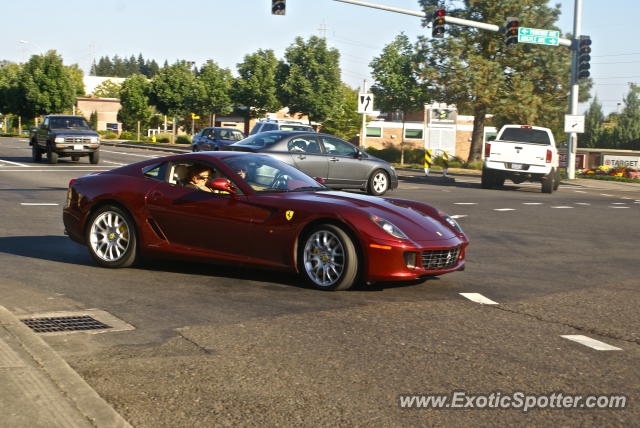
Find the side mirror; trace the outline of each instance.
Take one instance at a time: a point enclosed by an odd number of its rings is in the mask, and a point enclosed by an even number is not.
[[[223,178],[217,178],[209,181],[209,187],[213,189],[221,192],[225,192],[231,194],[237,194],[237,188],[230,183],[227,179]]]
[[[353,156],[353,157],[357,159],[361,159],[366,156],[365,155],[361,150],[357,149]]]

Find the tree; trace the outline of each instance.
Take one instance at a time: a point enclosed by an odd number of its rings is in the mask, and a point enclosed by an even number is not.
[[[341,99],[339,57],[339,52],[335,49],[328,49],[324,38],[311,36],[306,43],[300,36],[296,38],[294,44],[288,47],[285,52],[285,61],[281,65],[280,73],[282,77],[280,95],[282,103],[288,106],[290,111],[302,113],[308,115],[310,121],[323,121],[330,116],[333,111],[338,105]]]
[[[179,61],[174,64],[163,68],[159,72],[152,81],[151,88],[151,96],[152,102],[162,114],[173,116],[184,116],[192,112],[197,102],[199,90],[196,79],[190,68],[190,64],[185,61]]]
[[[618,124],[615,129],[614,134],[615,139],[621,149],[627,149],[636,150],[640,149],[640,85],[630,83],[630,88],[628,93],[623,100],[625,106],[619,115]]]
[[[19,73],[16,98],[17,102],[17,114],[31,118],[45,114],[60,113],[71,109],[75,102],[76,96],[76,86],[71,75],[68,70],[63,64],[62,58],[52,49],[45,54],[32,56],[28,62],[24,64]]]
[[[93,93],[96,97],[105,98],[120,98],[121,84],[110,80],[106,80],[96,86]]]
[[[237,68],[238,76],[233,87],[232,96],[233,101],[243,107],[243,113],[247,119],[260,117],[270,111],[275,111],[280,109],[281,105],[276,95],[276,71],[278,66],[278,62],[272,50],[259,50],[254,53],[246,55],[242,63],[237,64]],[[245,127],[248,127],[248,119]]]
[[[230,70],[220,68],[213,60],[209,60],[198,70],[198,82],[201,86],[199,103],[199,111],[210,114],[211,116],[211,127],[215,122],[215,114],[229,114],[232,110],[231,90],[233,79]]]
[[[424,103],[427,99],[427,92],[426,85],[422,84],[419,75],[419,70],[417,65],[418,57],[415,49],[406,35],[400,33],[395,40],[384,48],[382,54],[371,61],[370,65],[375,82],[371,89],[375,96],[377,106],[380,110],[389,112],[398,111],[402,112],[402,134],[403,138],[400,143],[401,155],[401,164],[404,164],[404,144],[405,118],[409,112],[422,109]]]
[[[593,148],[600,147],[600,140],[603,133],[602,127],[604,120],[604,115],[602,111],[602,106],[598,100],[597,96],[595,96],[588,109],[585,113],[585,131],[579,138],[580,146]]]
[[[16,113],[18,109],[16,101],[17,94],[18,78],[21,68],[21,66],[16,64],[6,64],[0,68],[0,113]]]
[[[552,128],[557,136],[562,135],[562,125],[569,93],[570,52],[567,48],[519,44],[515,48],[506,49],[503,34],[450,25],[446,28],[448,36],[442,39],[420,39],[424,77],[437,82],[437,100],[456,104],[458,109],[474,114],[474,123],[469,161],[480,160],[486,115],[492,113],[497,126],[507,123],[537,124]],[[503,0],[496,2],[467,1],[456,3],[460,8],[448,10],[451,16],[502,25],[505,16],[516,16],[530,27],[558,30],[555,24],[560,14],[560,6],[550,7],[547,0]],[[419,0],[425,11],[431,13],[439,4],[439,0]]]
[[[346,140],[351,140],[355,135],[359,133],[361,125],[361,116],[357,113],[358,105],[358,91],[343,83],[341,86],[341,99],[334,111],[322,124],[322,132],[335,135]]]
[[[78,64],[73,64],[66,67],[71,77],[75,87],[75,92],[76,96],[81,96],[85,95],[84,76],[84,71],[80,68]]]
[[[120,98],[122,107],[119,113],[119,117],[123,123],[126,130],[131,131],[136,130],[138,121],[141,122],[141,127],[146,127],[152,114],[152,110],[149,101],[150,84],[144,76],[140,74],[135,74],[124,81],[120,90]]]

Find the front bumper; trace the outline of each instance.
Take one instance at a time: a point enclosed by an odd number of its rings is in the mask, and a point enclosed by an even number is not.
[[[465,263],[466,248],[469,244],[466,238],[455,237],[447,240],[424,242],[417,245],[405,244],[400,244],[396,242],[383,242],[367,243],[365,249],[367,269],[366,281],[389,281],[412,280],[433,275],[439,275],[464,269]]]

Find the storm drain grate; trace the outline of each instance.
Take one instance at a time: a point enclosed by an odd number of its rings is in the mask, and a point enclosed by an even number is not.
[[[80,316],[47,317],[39,318],[21,319],[21,321],[37,333],[57,332],[68,331],[77,331],[94,330],[107,329],[111,328],[110,326],[99,321],[98,321],[90,316],[84,315]]]

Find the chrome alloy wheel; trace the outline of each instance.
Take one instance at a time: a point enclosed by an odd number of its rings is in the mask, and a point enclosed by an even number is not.
[[[105,211],[96,218],[91,225],[90,238],[90,244],[95,254],[101,259],[110,262],[115,262],[122,258],[126,252],[130,244],[130,227],[125,219],[119,214],[113,211]]]
[[[373,188],[376,193],[377,194],[385,193],[388,187],[388,180],[387,176],[384,172],[380,171],[373,177]]]
[[[306,272],[311,280],[320,287],[329,287],[338,281],[342,277],[345,267],[345,251],[341,241],[335,234],[327,230],[321,230],[312,234],[307,240],[304,248],[303,257],[304,265]]]

